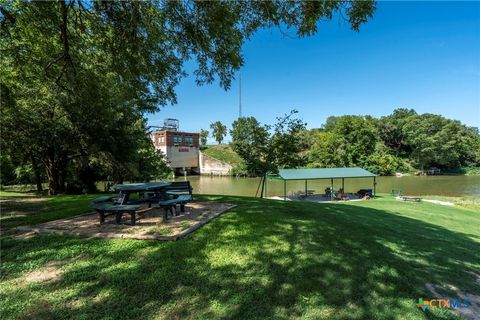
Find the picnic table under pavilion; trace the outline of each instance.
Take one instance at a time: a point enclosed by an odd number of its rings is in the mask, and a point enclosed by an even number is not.
[[[261,195],[262,198],[267,191],[267,182],[269,179],[280,180],[284,181],[284,200],[287,200],[287,181],[294,180],[305,180],[305,198],[312,194],[312,190],[308,189],[308,180],[330,179],[331,185],[331,190],[333,191],[333,179],[342,179],[342,190],[344,190],[344,181],[348,178],[364,178],[369,177],[373,178],[373,189],[372,196],[375,196],[376,182],[376,175],[360,167],[343,167],[341,168],[309,168],[287,169],[279,169],[277,174],[266,174],[263,180]],[[334,192],[329,194],[332,201],[334,198]]]

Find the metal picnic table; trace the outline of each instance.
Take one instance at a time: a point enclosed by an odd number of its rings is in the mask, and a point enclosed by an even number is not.
[[[131,193],[139,193],[141,194],[147,192],[152,192],[157,195],[161,195],[164,188],[172,184],[169,182],[146,182],[144,183],[137,183],[121,184],[117,184],[112,186],[113,189],[119,192],[117,203],[121,205],[128,204]]]

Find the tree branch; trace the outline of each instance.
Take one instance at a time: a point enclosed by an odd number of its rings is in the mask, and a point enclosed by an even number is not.
[[[8,20],[13,24],[16,22],[16,18],[6,9],[2,6],[0,6],[0,13]]]

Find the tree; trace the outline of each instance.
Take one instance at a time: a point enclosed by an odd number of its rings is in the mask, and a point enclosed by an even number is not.
[[[402,155],[403,156],[407,155],[412,151],[406,142],[406,137],[404,132],[403,127],[408,120],[410,116],[415,116],[418,114],[412,109],[400,108],[394,110],[392,114],[387,116],[380,119],[378,127],[379,137],[390,150],[391,150],[398,156]]]
[[[207,140],[209,135],[209,131],[207,130],[201,129],[200,134],[201,147],[202,146],[206,146],[207,144]]]
[[[335,133],[321,130],[313,132],[313,136],[314,142],[307,154],[307,158],[308,166],[316,168],[329,167],[345,167],[350,165],[351,159],[346,149],[347,143],[345,138]]]
[[[335,134],[337,147],[343,153],[342,165],[348,166],[357,165],[361,165],[366,158],[374,152],[376,143],[378,136],[375,120],[369,116],[358,116],[347,115],[339,117],[329,117],[324,126],[325,130]]]
[[[217,78],[223,88],[228,89],[234,74],[244,64],[240,46],[259,28],[278,26],[296,29],[298,36],[307,36],[316,32],[320,20],[338,15],[347,19],[352,29],[358,31],[361,24],[371,17],[375,8],[374,2],[340,1],[316,2],[226,2],[134,1],[106,1],[60,0],[56,2],[14,1],[0,4],[0,40],[2,48],[0,82],[12,98],[5,103],[6,115],[1,117],[1,126],[8,134],[6,145],[18,144],[16,149],[25,152],[21,157],[43,164],[48,177],[50,195],[63,192],[71,163],[87,165],[86,159],[103,152],[115,159],[121,159],[129,148],[130,140],[124,140],[133,123],[142,119],[145,113],[156,111],[163,105],[176,102],[175,88],[184,75],[183,62],[196,60],[198,68],[194,73],[198,84],[212,83]]]
[[[260,176],[269,171],[275,171],[279,168],[290,167],[297,167],[304,164],[304,159],[301,154],[305,146],[302,134],[305,129],[306,124],[293,116],[299,112],[294,110],[282,117],[277,118],[277,122],[273,126],[273,133],[270,133],[272,126],[260,124],[254,117],[246,117],[240,118],[234,121],[230,133],[232,137],[232,148],[244,161],[247,172],[251,175],[256,176]]]
[[[409,117],[402,128],[408,145],[411,150],[410,157],[421,167],[437,166],[447,168],[454,168],[475,163],[475,157],[476,147],[480,138],[478,134],[478,129],[469,128],[463,125],[458,121],[450,120],[438,115],[430,114],[422,114]]]
[[[364,168],[374,173],[381,175],[392,175],[398,172],[402,172],[408,169],[407,167],[402,159],[391,154],[390,154],[388,149],[382,142],[378,142],[374,152],[365,160],[363,164]]]
[[[210,127],[212,130],[212,137],[219,143],[217,144],[221,144],[223,140],[227,133],[227,127],[220,122],[221,121],[216,121],[210,125]]]
[[[246,169],[249,175],[258,176],[262,175],[266,172],[274,169],[273,165],[268,162],[268,146],[270,135],[268,131],[270,127],[262,125],[253,117],[243,117],[234,121],[230,133],[232,140],[231,144],[232,148],[244,161]]]
[[[299,119],[294,117],[295,114],[299,114],[297,110],[293,110],[289,113],[282,117],[278,117],[275,125],[273,134],[270,139],[268,146],[270,162],[277,168],[293,168],[301,166],[305,163],[304,158],[301,152],[306,149],[305,141],[303,139],[303,133],[306,129],[306,123]]]

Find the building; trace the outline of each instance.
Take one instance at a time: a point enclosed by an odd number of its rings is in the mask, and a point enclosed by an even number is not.
[[[166,119],[163,126],[151,134],[151,137],[156,150],[163,153],[169,166],[174,170],[176,174],[182,174],[186,173],[190,174],[195,173],[199,174],[199,133],[181,132],[179,129],[178,120],[174,119]]]

